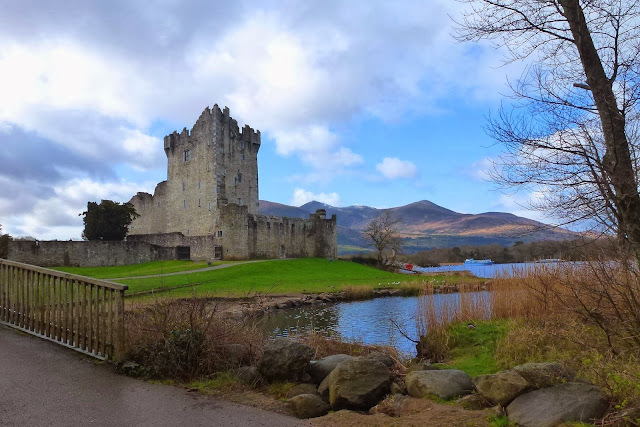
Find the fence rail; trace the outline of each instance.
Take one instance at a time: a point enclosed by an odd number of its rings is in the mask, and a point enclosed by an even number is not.
[[[122,360],[124,346],[124,296],[127,286],[77,275],[70,274],[31,265],[0,259],[0,323],[60,344],[100,359]]]

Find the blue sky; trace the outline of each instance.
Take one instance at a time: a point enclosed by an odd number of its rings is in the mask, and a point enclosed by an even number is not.
[[[485,118],[503,103],[507,78],[517,79],[526,63],[501,67],[502,52],[487,44],[459,43],[452,38],[453,18],[463,6],[454,0],[412,1],[245,1],[227,2],[163,0],[155,4],[130,0],[43,2],[26,0],[0,4],[0,167],[0,225],[12,235],[51,239],[80,238],[82,227],[81,214],[88,201],[107,199],[125,202],[138,191],[152,192],[157,182],[167,178],[162,139],[169,132],[192,126],[203,109],[216,103],[230,108],[232,117],[263,132],[259,156],[260,198],[296,206],[314,199],[339,206],[356,205],[393,207],[424,199],[463,213],[505,211],[537,219],[541,216],[522,207],[530,194],[504,194],[483,178],[490,161],[502,152],[484,133]]]

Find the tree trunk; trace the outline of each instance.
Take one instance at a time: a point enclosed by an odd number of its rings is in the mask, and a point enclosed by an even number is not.
[[[606,150],[603,160],[605,171],[615,192],[615,198],[614,202],[617,212],[618,227],[621,235],[630,245],[637,259],[640,260],[640,197],[625,129],[625,117],[618,107],[616,98],[613,91],[612,82],[608,79],[590,33],[583,11],[578,0],[559,0],[573,36],[586,77],[588,86],[591,90],[601,121]]]

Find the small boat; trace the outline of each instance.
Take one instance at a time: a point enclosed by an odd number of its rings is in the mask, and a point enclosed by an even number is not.
[[[537,263],[555,263],[564,262],[564,260],[560,259],[540,259],[534,262]]]
[[[472,258],[468,259],[466,259],[464,263],[466,265],[490,265],[495,263],[490,259],[476,260]]]

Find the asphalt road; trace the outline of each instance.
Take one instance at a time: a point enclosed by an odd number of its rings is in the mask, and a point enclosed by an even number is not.
[[[121,375],[114,371],[113,367],[52,343],[0,326],[0,426],[176,426],[308,426],[301,420],[192,393],[176,387],[151,384]]]

